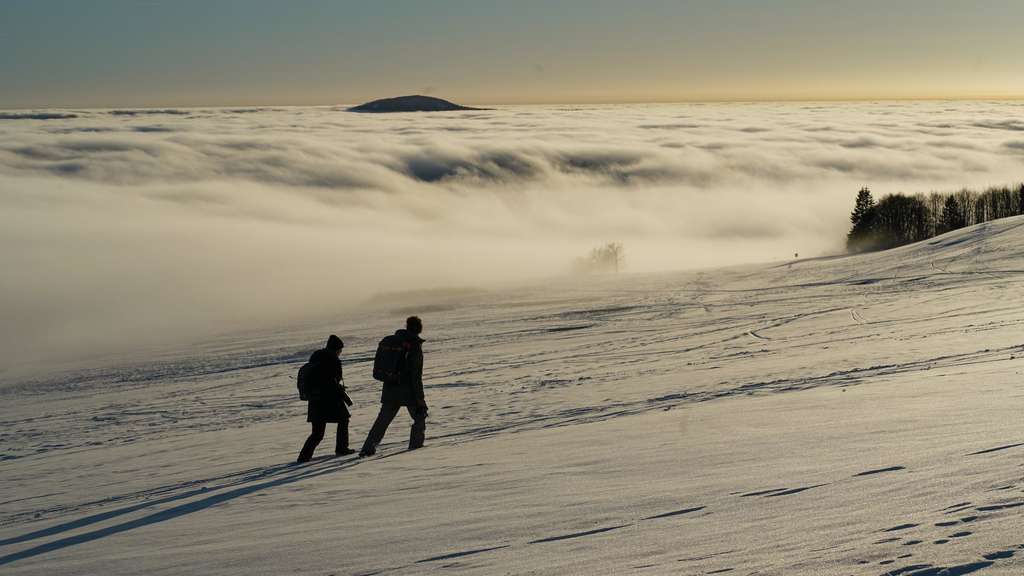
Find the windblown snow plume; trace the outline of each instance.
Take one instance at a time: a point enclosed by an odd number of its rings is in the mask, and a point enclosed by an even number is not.
[[[118,350],[251,325],[313,317],[360,304],[374,294],[449,286],[478,286],[564,273],[574,258],[607,241],[623,242],[629,271],[683,268],[818,254],[840,249],[852,196],[864,184],[879,192],[944,190],[1018,181],[1024,159],[1018,103],[880,103],[876,104],[764,104],[524,107],[446,114],[359,115],[333,108],[10,111],[0,115],[0,263],[3,267],[0,362]]]

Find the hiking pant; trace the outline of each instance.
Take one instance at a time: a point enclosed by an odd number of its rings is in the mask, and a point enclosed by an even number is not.
[[[373,453],[376,447],[382,440],[390,424],[402,407],[400,404],[383,404],[362,448],[362,453]],[[422,408],[415,406],[406,406],[408,411],[413,420],[410,437],[409,446],[410,450],[422,447],[424,443],[426,415]]]
[[[323,438],[326,432],[327,422],[313,422],[311,433],[305,442],[298,458],[299,461],[307,461],[311,459],[314,451]],[[337,431],[335,452],[337,453],[348,449],[349,440],[348,431],[349,420],[346,418],[339,421]]]

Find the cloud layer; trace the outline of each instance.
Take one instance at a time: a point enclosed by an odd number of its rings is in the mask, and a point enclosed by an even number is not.
[[[527,107],[449,114],[362,115],[326,108],[17,111],[0,114],[0,195],[4,277],[0,363],[62,351],[75,354],[126,347],[129,343],[191,337],[232,327],[280,322],[329,313],[384,290],[481,285],[562,273],[573,257],[608,239],[624,242],[631,271],[718,265],[838,250],[852,197],[861,185],[879,192],[944,190],[1019,181],[1022,174],[1021,103],[935,103],[650,105],[637,106]]]

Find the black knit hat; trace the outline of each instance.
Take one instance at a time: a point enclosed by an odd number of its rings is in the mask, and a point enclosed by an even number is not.
[[[327,348],[331,350],[339,350],[343,348],[344,344],[342,340],[336,335],[333,334],[328,337],[327,343]]]

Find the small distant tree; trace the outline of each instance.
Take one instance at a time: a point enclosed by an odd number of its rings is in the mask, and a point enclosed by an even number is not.
[[[962,209],[955,195],[951,195],[947,197],[942,209],[940,221],[939,231],[943,233],[962,228],[966,226],[966,220]]]
[[[577,258],[574,264],[574,270],[578,273],[594,273],[611,272],[618,273],[623,265],[624,259],[624,251],[622,243],[611,242],[603,246],[593,249],[587,257]]]
[[[600,256],[600,260],[605,263],[606,268],[616,273],[619,272],[624,260],[623,247],[621,243],[613,242],[607,244],[599,250]]]
[[[976,194],[972,191],[965,188],[954,193],[958,201],[965,224],[965,225],[970,226],[977,223],[974,219],[974,209]]]
[[[941,220],[944,206],[947,195],[937,192],[932,192],[925,197],[928,209],[929,225],[929,237],[943,233]]]
[[[867,187],[862,187],[858,193],[855,203],[855,207],[850,216],[852,226],[847,237],[847,250],[853,252],[859,252],[872,249],[876,217],[876,206],[870,191]]]
[[[858,193],[855,202],[855,207],[850,217],[852,223],[855,227],[866,220],[873,210],[875,206],[874,200],[868,187],[862,187]]]
[[[1017,215],[1024,215],[1024,182],[1019,187],[1017,192],[1018,200],[1018,206]]]

